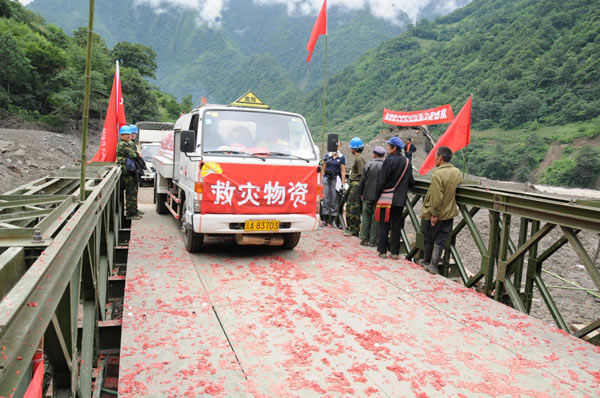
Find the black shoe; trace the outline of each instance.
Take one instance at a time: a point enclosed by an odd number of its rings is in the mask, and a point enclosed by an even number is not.
[[[368,241],[366,240],[361,240],[360,245],[363,246],[368,246]]]

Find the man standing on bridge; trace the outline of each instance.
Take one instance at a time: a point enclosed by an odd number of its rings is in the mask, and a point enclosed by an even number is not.
[[[138,127],[134,124],[129,125],[129,126],[131,130],[131,140],[128,142],[129,146],[139,155],[137,156],[141,158],[141,154],[139,152],[137,148],[137,143],[136,139],[138,134]],[[135,181],[137,185],[135,202],[137,203],[139,190],[139,185],[140,185],[138,180]],[[138,209],[137,214],[141,216],[145,213],[144,212]]]
[[[388,244],[388,236],[391,227],[391,235],[389,242],[390,258],[398,260],[400,249],[401,232],[403,225],[403,209],[406,202],[408,191],[415,183],[412,173],[412,168],[410,162],[406,157],[402,155],[403,144],[401,139],[397,137],[393,137],[386,141],[388,145],[388,156],[384,161],[378,180],[376,212],[376,219],[379,223],[378,243],[377,248],[380,258],[387,258]]]
[[[347,228],[343,236],[359,236],[361,211],[361,197],[359,191],[360,180],[365,166],[366,161],[362,154],[364,147],[362,140],[358,137],[351,138],[350,145],[351,151],[355,158],[354,163],[351,169],[347,204],[346,209],[346,220]]]
[[[407,138],[407,142],[405,148],[405,154],[406,158],[410,160],[412,163],[412,156],[413,154],[416,150],[416,148],[412,142],[411,138]]]
[[[360,180],[359,189],[359,194],[363,201],[363,206],[361,223],[359,236],[361,240],[359,245],[375,247],[377,243],[379,224],[375,219],[375,215],[377,196],[377,191],[378,177],[384,161],[385,149],[380,146],[376,146],[373,150],[374,158],[366,163]]]
[[[425,229],[424,234],[425,244],[424,257],[421,263],[428,272],[435,274],[439,272],[438,267],[439,260],[441,259],[444,246],[452,230],[453,220],[458,214],[456,202],[456,188],[462,181],[462,173],[450,163],[452,156],[452,152],[447,146],[441,146],[436,150],[435,161],[436,168],[433,173],[430,185],[424,200],[421,215]]]
[[[323,205],[323,221],[322,226],[333,225],[338,214],[338,207],[339,193],[336,189],[338,176],[341,178],[342,190],[345,184],[346,164],[345,156],[339,151],[340,145],[337,141],[337,151],[328,153],[324,156],[321,172],[321,179],[323,187],[324,196]]]
[[[134,174],[136,170],[130,171],[131,166],[128,168],[128,163],[133,163],[138,156],[137,151],[131,147],[130,143],[131,139],[131,130],[129,126],[125,125],[120,128],[119,132],[121,140],[119,142],[117,146],[117,162],[121,167],[122,174],[120,179],[121,189],[124,189],[126,193],[125,197],[126,203],[126,218],[130,220],[138,220],[142,217],[138,214],[137,203],[137,193],[138,185]]]

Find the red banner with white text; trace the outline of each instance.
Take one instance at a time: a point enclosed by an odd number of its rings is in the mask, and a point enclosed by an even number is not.
[[[202,214],[305,214],[314,216],[316,212],[317,198],[317,168],[313,166],[292,166],[206,162],[199,171],[204,180],[201,210]]]
[[[384,108],[383,118],[383,122],[387,124],[399,126],[414,126],[450,123],[454,118],[453,112],[450,104],[434,108],[420,111],[402,112],[397,112]]]

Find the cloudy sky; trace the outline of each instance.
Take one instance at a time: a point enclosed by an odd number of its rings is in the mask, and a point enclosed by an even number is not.
[[[419,11],[428,1],[426,0],[328,0],[328,7],[341,7],[352,10],[363,8],[368,5],[374,16],[393,21],[397,18],[398,12],[406,12],[411,19],[415,20]],[[200,18],[211,24],[220,19],[222,10],[228,6],[229,0],[133,0],[136,5],[146,4],[155,8],[157,12],[164,12],[167,6],[172,5],[199,10],[198,11]],[[323,2],[322,0],[247,0],[262,4],[283,4],[287,6],[288,13],[291,15],[316,15],[318,12]],[[445,0],[447,10],[452,10],[457,7],[454,0]],[[20,0],[21,3],[26,5],[33,0]]]

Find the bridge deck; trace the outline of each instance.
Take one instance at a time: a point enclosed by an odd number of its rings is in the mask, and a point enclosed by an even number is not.
[[[123,316],[120,374],[120,397],[179,397],[183,396],[266,397],[360,396],[365,397],[600,397],[600,349],[562,333],[551,325],[525,315],[439,276],[431,276],[410,262],[378,259],[373,248],[361,248],[355,238],[345,238],[331,228],[305,235],[295,251],[237,247],[231,243],[209,242],[206,252],[197,256],[186,253],[173,219],[167,216],[158,216],[150,205],[141,205],[147,216],[132,225]]]

